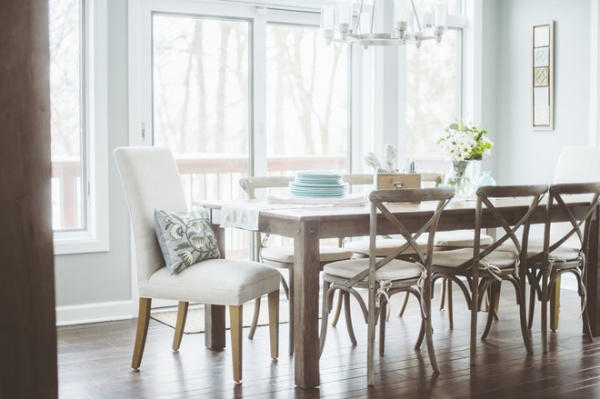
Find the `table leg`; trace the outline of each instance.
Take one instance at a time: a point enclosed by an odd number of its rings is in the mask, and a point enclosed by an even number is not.
[[[220,351],[224,349],[226,345],[225,342],[225,306],[219,305],[205,305],[205,347],[211,350]]]
[[[319,307],[318,309],[320,260],[319,253],[319,222],[306,221],[302,223],[296,233],[295,242],[294,266],[293,270],[294,276],[293,294],[294,298],[294,323],[295,353],[294,357],[295,365],[295,382],[298,387],[305,389],[316,388],[320,383],[319,369],[320,347],[318,325]]]
[[[600,223],[599,219],[600,217],[599,210],[597,210],[597,215],[592,221],[590,232],[587,275],[586,278],[587,300],[588,315],[593,336],[600,336],[600,286],[600,274],[598,269],[600,266]]]
[[[205,304],[205,345],[207,349],[218,351],[225,349],[225,306],[219,305],[211,305]],[[225,230],[215,223],[212,227],[216,235],[221,258],[225,258]]]

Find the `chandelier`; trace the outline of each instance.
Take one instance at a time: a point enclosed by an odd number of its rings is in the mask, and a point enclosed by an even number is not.
[[[337,7],[333,5],[327,5],[322,8],[321,15],[321,27],[327,46],[332,42],[347,43],[356,43],[366,47],[370,45],[395,45],[400,46],[412,42],[418,49],[422,41],[434,39],[439,43],[446,29],[447,11],[447,0],[434,0],[430,10],[418,12],[413,0],[394,0],[394,18],[393,31],[389,33],[373,33],[373,21],[377,2],[386,0],[373,0],[372,12],[364,11],[364,0],[361,0],[356,13],[357,17],[353,26],[352,24],[354,12],[353,7],[353,0],[337,0]]]

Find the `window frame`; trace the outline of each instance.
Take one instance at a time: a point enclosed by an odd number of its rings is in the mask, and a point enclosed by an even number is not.
[[[82,253],[103,252],[109,251],[108,158],[108,123],[107,116],[108,112],[107,43],[107,0],[81,0],[83,9],[82,16],[82,35],[81,39],[83,56],[82,69],[82,97],[81,101],[82,113],[82,172],[85,180],[83,193],[85,197],[84,212],[85,225],[83,229],[54,230],[54,254],[59,255]]]

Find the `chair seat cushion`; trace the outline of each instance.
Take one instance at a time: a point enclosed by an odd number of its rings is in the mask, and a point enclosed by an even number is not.
[[[579,259],[579,250],[564,245],[561,246],[551,253],[552,258],[564,261],[575,261]],[[534,242],[528,244],[527,253],[529,258],[534,256],[543,252],[543,247],[542,243]],[[504,251],[512,251],[516,253],[516,249],[514,245],[510,243],[504,243],[497,249]]]
[[[266,247],[261,250],[261,256],[264,260],[277,263],[289,264],[293,264],[294,260],[294,246],[278,246],[276,247]],[[321,245],[319,250],[320,252],[320,262],[328,262],[344,260],[351,258],[352,252],[348,249],[325,245]]]
[[[457,230],[455,231],[444,231],[436,232],[434,245],[437,247],[450,248],[474,247],[474,232],[471,230]],[[485,234],[480,234],[480,246],[485,247],[491,245],[494,241],[492,236]]]
[[[434,252],[433,255],[433,265],[436,266],[454,268],[459,266],[473,257],[473,248],[463,248],[454,250]],[[501,269],[515,268],[515,264],[518,259],[518,254],[512,251],[496,250],[484,258],[485,263],[491,266],[495,266]]]
[[[411,280],[416,282],[420,277],[423,269],[420,265],[406,261],[394,259],[389,263],[381,268],[377,271],[375,277],[377,281],[386,281]],[[360,258],[330,263],[323,268],[324,273],[330,275],[348,279],[351,279],[361,272],[369,268],[369,258]]]
[[[157,298],[222,305],[239,305],[263,295],[279,289],[281,274],[275,268],[256,262],[243,260],[213,259],[194,264],[173,276],[165,266],[152,274],[148,281],[139,281],[138,285],[140,297]]]
[[[378,257],[384,257],[391,253],[406,243],[406,239],[400,239],[392,238],[388,239],[384,238],[376,239],[376,250],[375,255]],[[368,257],[369,253],[369,240],[357,240],[348,242],[345,244],[345,248],[356,254]],[[422,236],[416,241],[424,252],[427,248],[427,238]],[[403,253],[410,254],[415,252],[411,246]]]

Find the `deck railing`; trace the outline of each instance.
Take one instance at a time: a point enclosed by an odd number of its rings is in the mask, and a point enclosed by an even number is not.
[[[188,204],[197,199],[233,199],[246,197],[238,183],[240,178],[248,176],[249,172],[249,158],[242,156],[225,156],[215,155],[208,157],[204,155],[185,154],[175,157],[180,172]],[[82,196],[79,161],[72,159],[54,160],[52,164],[52,194],[53,226],[55,230],[83,228]],[[343,156],[307,156],[303,157],[272,157],[267,159],[267,169],[271,175],[293,175],[295,171],[306,170],[344,170],[347,166],[347,158]],[[240,251],[240,256],[246,256],[243,248],[248,248],[247,234],[240,234],[236,231],[227,233],[227,241],[228,255],[233,256]],[[439,168],[439,163],[434,160],[424,163],[430,170],[432,165]]]
[[[180,172],[188,204],[197,199],[226,199],[245,198],[238,182],[240,178],[248,176],[249,172],[249,157],[237,156],[216,156],[208,157],[187,154],[175,157]],[[80,164],[78,160],[66,159],[64,160],[54,160],[52,164],[52,196],[53,226],[55,230],[83,228],[82,223],[82,197]],[[340,170],[346,166],[346,157],[320,157],[279,157],[269,158],[267,167],[271,174],[278,175],[290,175],[299,170],[315,169],[324,170]],[[233,256],[243,248],[247,248],[248,244],[247,234],[241,234],[227,233],[228,256]]]

